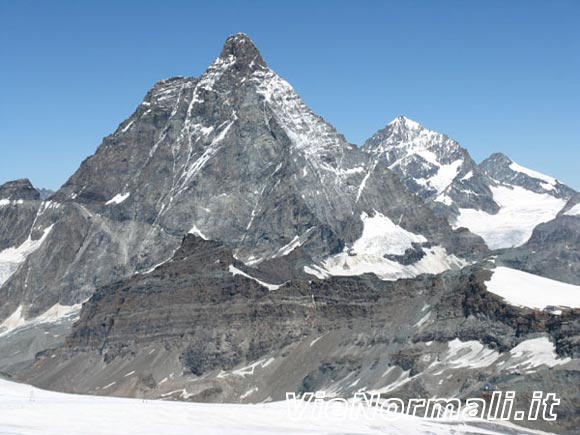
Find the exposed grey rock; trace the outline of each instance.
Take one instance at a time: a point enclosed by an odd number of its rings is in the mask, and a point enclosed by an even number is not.
[[[39,193],[33,187],[29,180],[22,179],[8,182],[0,186],[0,286],[12,275],[19,265],[22,249],[18,252],[11,252],[22,246],[28,239],[31,243],[41,236],[36,232],[32,230],[38,211],[41,206]]]
[[[483,172],[496,181],[506,184],[520,187],[538,193],[546,193],[557,198],[570,199],[576,192],[571,188],[561,183],[555,179],[522,167],[513,162],[510,158],[501,153],[495,153],[480,163],[479,167]]]
[[[580,215],[568,215],[572,207],[580,203],[580,194],[575,194],[555,219],[539,225],[535,228],[531,237],[523,246],[505,251],[499,257],[498,262],[507,266],[568,283],[580,285]]]
[[[36,191],[28,179],[17,179],[19,180],[9,181],[1,185],[0,186],[0,200],[4,199],[7,200],[40,200],[40,195],[38,191]]]
[[[522,342],[540,336],[549,337],[561,357],[580,357],[580,311],[567,309],[561,316],[507,305],[500,297],[486,291],[485,284],[491,272],[475,266],[434,276],[385,282],[371,275],[289,282],[272,292],[252,279],[231,272],[239,263],[226,245],[187,235],[173,259],[150,272],[99,289],[86,304],[65,346],[40,354],[33,367],[15,373],[17,378],[45,388],[84,393],[217,402],[255,402],[283,399],[287,391],[331,390],[346,398],[363,388],[382,391],[385,397],[466,397],[482,392],[486,384],[505,382],[519,365],[531,371],[522,369],[521,378],[559,370],[572,370],[576,377],[579,364],[562,360],[561,367],[526,366],[530,360],[512,355],[509,351]],[[566,405],[564,430],[579,418],[570,411],[576,392],[559,391]],[[524,380],[518,388],[524,394],[538,387],[537,380],[527,388]]]
[[[190,231],[227,243],[241,261],[253,265],[283,256],[300,244],[305,257],[317,262],[339,251],[360,237],[362,230],[361,214],[380,213],[400,223],[401,227],[423,236],[431,243],[445,248],[448,254],[471,258],[486,251],[480,239],[461,231],[453,231],[444,219],[438,217],[417,197],[408,193],[397,177],[365,152],[350,144],[330,125],[310,111],[289,84],[269,69],[248,37],[240,33],[227,39],[221,54],[200,78],[177,77],[157,83],[132,115],[111,134],[51,199],[51,206],[42,209],[34,225],[34,233],[47,235],[45,241],[0,289],[0,319],[6,318],[22,304],[26,318],[38,314],[58,302],[68,305],[86,300],[96,288],[150,268],[168,259],[178,247],[184,234]]]
[[[36,188],[40,195],[40,199],[44,201],[48,199],[56,192],[50,189],[40,188]]]
[[[389,168],[399,175],[409,190],[426,200],[435,209],[452,216],[457,214],[457,208],[470,208],[495,213],[498,209],[489,186],[493,184],[480,170],[467,151],[455,141],[447,136],[427,129],[418,123],[400,115],[384,128],[380,130],[365,142],[363,149],[372,154],[379,161],[385,161]]]

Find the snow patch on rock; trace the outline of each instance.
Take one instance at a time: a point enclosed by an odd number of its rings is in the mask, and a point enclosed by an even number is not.
[[[42,236],[38,239],[32,240],[31,236],[18,247],[11,247],[0,251],[0,286],[9,279],[12,274],[16,271],[20,264],[24,262],[28,256],[39,248],[42,244],[54,226],[52,225],[44,229]]]
[[[510,304],[535,309],[544,309],[547,307],[561,307],[580,308],[580,286],[565,283],[546,278],[506,267],[497,267],[493,272],[491,279],[485,283],[488,291],[502,297]]]

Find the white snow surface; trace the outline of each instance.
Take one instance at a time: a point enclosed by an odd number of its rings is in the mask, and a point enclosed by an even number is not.
[[[104,204],[108,205],[115,204],[119,204],[125,201],[130,196],[130,192],[122,194],[120,193],[116,195]]]
[[[536,309],[543,309],[548,306],[561,307],[580,308],[580,286],[564,283],[525,272],[505,267],[498,267],[493,270],[493,274],[490,280],[486,282],[487,290],[502,297],[510,304]]]
[[[580,216],[580,203],[577,204],[564,213],[564,215],[571,216]]]
[[[76,304],[71,306],[67,306],[57,303],[46,311],[35,318],[26,319],[23,314],[23,307],[21,304],[0,326],[0,337],[7,335],[17,330],[33,327],[41,324],[52,323],[58,323],[65,320],[78,317],[82,306],[82,304]]]
[[[423,273],[438,273],[455,268],[460,268],[466,265],[465,261],[453,255],[449,255],[444,247],[436,246],[424,249],[426,255],[418,261],[409,265],[402,265],[396,261],[385,258],[385,255],[403,255],[407,249],[412,248],[413,243],[421,244],[428,240],[422,235],[413,233],[396,224],[389,218],[374,210],[372,217],[364,212],[360,215],[364,225],[361,237],[349,248],[340,253],[328,258],[319,266],[311,266],[304,272],[317,276],[335,275],[340,276],[353,276],[368,273],[373,273],[383,280],[393,280],[413,277]]]
[[[255,405],[191,403],[160,400],[156,401],[67,394],[47,391],[0,379],[0,433],[26,435],[124,435],[129,434],[152,435],[167,433],[174,435],[232,435],[253,434],[266,435],[315,434],[338,435],[350,434],[367,435],[383,434],[398,435],[414,435],[473,434],[491,435],[505,433],[505,428],[514,429],[514,425],[507,423],[469,423],[426,420],[418,417],[400,416],[394,421],[387,421],[380,416],[373,418],[362,413],[348,418],[339,417],[347,413],[344,404],[335,404],[329,412],[309,411],[316,405],[297,402],[295,412],[289,411],[286,401]],[[521,428],[520,433],[532,433]]]
[[[448,343],[449,350],[448,351],[441,361],[441,364],[453,368],[471,368],[471,369],[487,367],[491,365],[500,357],[499,353],[485,346],[477,341],[466,341],[464,342],[456,338]]]
[[[229,266],[229,271],[232,275],[237,276],[235,275],[240,275],[247,278],[252,280],[269,289],[270,290],[275,290],[280,289],[281,285],[270,284],[255,278],[246,273],[232,265]]]
[[[0,199],[0,207],[5,206],[9,206],[20,205],[24,203],[24,200],[21,199],[17,200],[12,200],[4,198],[5,199]]]
[[[428,241],[424,236],[412,233],[393,223],[391,219],[375,210],[373,217],[364,212],[360,215],[364,226],[362,236],[352,245],[352,252],[356,254],[381,256],[385,254],[403,255],[407,249],[411,248],[413,243],[423,243]]]
[[[443,163],[439,155],[455,153],[460,149],[459,144],[445,135],[428,129],[416,122],[401,115],[388,124],[392,133],[379,144],[370,150],[373,154],[394,153],[399,158],[390,164],[390,169],[399,168],[404,174],[408,172],[407,168],[418,164],[435,171],[430,178],[420,178],[415,181],[430,190],[435,190],[437,195],[442,193],[453,181],[458,175],[465,162],[459,158],[450,162]]]
[[[45,229],[41,237],[36,240],[32,240],[30,235],[19,247],[11,247],[0,251],[0,286],[9,279],[12,274],[16,271],[20,264],[24,262],[28,256],[39,248],[42,244],[52,229],[52,225]]]
[[[203,239],[204,240],[208,240],[207,236],[206,236],[198,229],[196,225],[195,224],[189,232],[189,234],[193,234]]]
[[[296,235],[292,240],[282,247],[275,253],[274,258],[286,256],[287,255],[297,248],[303,245],[308,238],[314,228],[313,226],[307,230],[301,235]]]
[[[522,166],[514,162],[512,162],[509,166],[510,169],[516,172],[519,172],[529,176],[529,177],[537,179],[542,181],[551,187],[543,186],[549,190],[551,190],[557,184],[557,180],[552,177],[546,175],[541,173]]]
[[[517,368],[526,370],[542,366],[552,367],[565,364],[571,361],[571,358],[560,358],[556,353],[554,343],[550,341],[548,337],[543,336],[532,339],[526,340],[521,343],[510,351],[510,358],[507,362],[508,368]]]
[[[436,246],[429,248],[424,248],[426,255],[418,261],[410,265],[403,265],[395,261],[387,259],[380,255],[372,254],[362,254],[352,255],[347,252],[343,252],[333,256],[325,260],[322,265],[322,272],[317,272],[321,275],[325,274],[339,276],[354,276],[366,273],[373,273],[383,280],[396,280],[402,278],[411,278],[424,273],[436,274],[441,273],[447,270],[464,267],[467,263],[463,260],[453,255],[449,255],[444,247]],[[312,269],[306,270],[307,273],[316,274],[312,273]]]
[[[519,246],[525,243],[530,237],[534,229],[537,225],[554,219],[567,202],[563,199],[556,198],[546,193],[542,194],[536,193],[517,186],[500,185],[491,188],[495,202],[501,207],[497,214],[489,214],[481,210],[467,209],[459,209],[460,214],[453,225],[454,228],[465,227],[474,233],[482,237],[490,249],[499,249]]]

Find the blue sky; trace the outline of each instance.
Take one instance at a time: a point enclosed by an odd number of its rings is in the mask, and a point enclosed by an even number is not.
[[[129,116],[155,81],[176,75],[197,76],[213,61],[229,33],[246,32],[255,42],[270,66],[293,85],[308,105],[357,145],[401,113],[432,129],[443,132],[458,140],[477,161],[498,150],[524,165],[554,176],[580,190],[580,1],[343,1],[122,1],[0,1],[0,80],[3,86],[0,101],[0,182],[26,176],[40,187],[58,188],[115,128]]]

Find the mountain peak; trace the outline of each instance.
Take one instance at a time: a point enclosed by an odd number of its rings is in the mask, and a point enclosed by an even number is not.
[[[403,115],[399,115],[399,116],[389,123],[388,126],[394,127],[395,126],[402,127],[402,128],[414,130],[422,128],[422,126],[417,122]]]
[[[557,198],[561,198],[567,200],[577,192],[552,177],[520,165],[504,154],[500,153],[494,153],[479,164],[479,168],[488,176],[498,182],[518,186],[530,191],[537,193],[546,193]]]
[[[40,194],[33,186],[29,179],[24,178],[6,182],[0,186],[0,200],[4,199],[15,200],[25,199],[28,200],[36,200],[40,199]]]
[[[226,59],[232,57],[235,59],[235,64],[240,70],[249,69],[254,69],[257,67],[267,67],[259,51],[251,39],[245,33],[238,33],[228,37],[225,42],[219,58]]]
[[[505,166],[508,165],[512,164],[513,162],[508,156],[502,153],[498,152],[492,154],[486,159],[485,160],[486,164],[482,163],[484,166],[489,163],[494,162],[497,164],[501,164]]]

